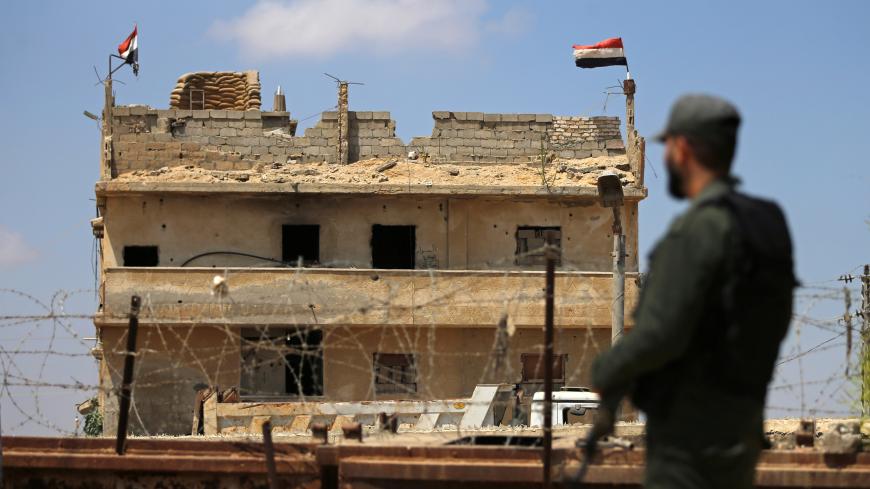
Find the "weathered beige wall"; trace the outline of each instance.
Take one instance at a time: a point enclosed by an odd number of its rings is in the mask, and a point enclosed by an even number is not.
[[[197,387],[212,386],[230,387],[238,385],[240,357],[239,337],[236,329],[210,326],[154,326],[142,325],[137,336],[137,349],[132,406],[130,416],[130,432],[137,434],[190,434],[193,408]],[[127,338],[126,328],[99,328],[99,335],[105,353],[100,366],[100,384],[103,390],[101,404],[104,408],[104,433],[115,435],[117,428],[118,397],[116,389],[121,387]]]
[[[507,349],[499,356],[494,349],[496,328],[378,327],[354,327],[331,325],[323,327],[324,396],[318,399],[334,401],[360,401],[378,399],[436,399],[469,397],[477,383],[515,383],[521,381],[521,353],[541,353],[543,332],[537,329],[517,329],[509,339]],[[239,329],[235,327],[189,326],[159,326],[142,324],[139,331],[130,430],[137,434],[184,434],[190,432],[196,389],[205,386],[238,387],[241,374]],[[609,344],[610,331],[598,329],[566,330],[556,332],[556,353],[567,353],[566,384],[574,386],[588,385],[590,364],[598,352]],[[373,356],[374,352],[389,353],[412,353],[417,356],[417,394],[375,394],[373,387]],[[100,330],[105,354],[101,367],[101,383],[107,392],[120,386],[123,368],[123,352],[126,346],[126,330],[109,327]],[[106,433],[116,433],[118,397],[112,392],[105,395],[104,428]]]
[[[477,383],[516,383],[521,381],[520,354],[525,353],[542,353],[543,330],[518,329],[511,338],[500,367],[493,349],[495,342],[495,328],[484,329],[458,328],[454,329],[432,328],[350,328],[332,327],[326,330],[324,351],[325,393],[329,400],[354,401],[377,399],[444,399],[470,396]],[[609,345],[610,334],[608,330],[559,330],[556,334],[556,353],[567,353],[566,384],[574,386],[588,385],[590,364],[599,350]],[[418,395],[375,395],[373,389],[372,356],[374,352],[393,353],[415,353],[417,357],[418,381]]]
[[[584,201],[554,202],[541,199],[517,200],[391,197],[377,196],[353,197],[260,196],[215,195],[204,197],[178,195],[109,197],[105,214],[105,267],[122,266],[122,253],[124,245],[158,245],[160,252],[160,266],[178,266],[194,255],[210,251],[236,251],[281,260],[281,225],[286,224],[317,224],[321,225],[320,254],[324,266],[371,268],[371,228],[372,224],[417,225],[416,268],[465,269],[521,269],[514,262],[517,226],[562,226],[563,268],[587,271],[609,271],[611,267],[611,210]],[[637,271],[637,203],[629,202],[625,209],[628,257],[626,270]],[[198,259],[190,266],[273,266],[268,262],[227,255],[217,255]]]
[[[157,268],[109,268],[104,273],[107,289],[103,310],[94,321],[99,325],[126,326],[131,295],[141,295],[144,301],[141,320],[152,324],[267,325],[307,324],[316,323],[322,325],[475,327],[492,328],[506,313],[518,327],[540,327],[544,320],[544,271],[378,270],[304,268]],[[613,297],[611,274],[602,272],[559,272],[555,276],[555,325],[568,328],[610,328]],[[638,295],[636,274],[628,274],[625,286],[625,310],[632,311]],[[224,295],[214,295],[212,283],[215,275],[226,276]],[[626,316],[626,327],[632,324],[631,314]]]

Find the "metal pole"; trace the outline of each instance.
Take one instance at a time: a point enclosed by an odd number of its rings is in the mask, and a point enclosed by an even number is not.
[[[133,379],[137,332],[138,326],[138,317],[141,301],[139,296],[134,295],[131,299],[131,308],[129,318],[129,323],[127,337],[127,348],[125,354],[125,359],[122,384],[119,396],[119,414],[118,421],[116,451],[118,455],[123,455],[125,451],[125,446],[128,424],[130,403],[131,401],[131,386]]]
[[[621,206],[612,207],[613,215],[613,277],[612,292],[613,302],[611,310],[612,330],[612,344],[614,344],[620,339],[623,334],[624,324],[624,304],[625,282],[625,236],[623,233],[621,222]]]
[[[278,489],[275,460],[274,449],[271,435],[272,429],[270,421],[266,421],[262,426],[263,441],[264,445],[268,482],[270,489]]]
[[[546,255],[545,314],[545,338],[544,373],[545,379],[543,408],[544,412],[543,441],[543,489],[549,489],[551,485],[551,461],[552,439],[552,410],[554,347],[554,299],[555,265],[558,251],[553,243],[552,235],[547,234]]]
[[[861,360],[862,390],[861,394],[862,398],[862,417],[870,416],[870,265],[865,264],[862,277],[862,320],[861,337],[862,343]]]

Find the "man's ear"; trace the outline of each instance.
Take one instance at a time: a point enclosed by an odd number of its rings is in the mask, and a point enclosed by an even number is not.
[[[693,155],[692,147],[685,136],[676,136],[674,139],[674,158],[677,164],[684,167],[688,165]]]

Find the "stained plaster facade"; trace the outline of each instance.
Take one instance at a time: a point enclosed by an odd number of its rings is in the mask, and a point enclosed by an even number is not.
[[[276,182],[231,176],[241,171],[256,176],[266,165],[290,169],[308,164],[340,174],[369,157],[401,159],[411,148],[427,155],[410,165],[447,165],[463,169],[473,164],[540,165],[541,141],[553,141],[546,164],[556,166],[601,156],[616,157],[610,170],[621,175],[626,196],[627,271],[626,307],[630,309],[636,298],[638,202],[646,195],[642,183],[642,158],[625,151],[617,118],[587,118],[540,115],[435,112],[433,136],[403,145],[387,112],[350,113],[349,165],[335,164],[337,141],[331,137],[335,113],[324,113],[321,121],[297,138],[289,113],[163,110],[140,107],[111,107],[104,135],[103,177],[96,187],[101,220],[101,305],[95,321],[101,346],[100,379],[106,431],[111,433],[117,420],[117,398],[113,393],[120,383],[130,294],[142,295],[145,305],[141,314],[132,431],[142,433],[190,433],[195,391],[206,386],[239,387],[244,373],[241,334],[244,328],[312,328],[322,331],[323,394],[305,399],[349,401],[391,398],[455,398],[467,396],[478,382],[519,382],[522,377],[521,354],[541,352],[543,311],[541,266],[521,265],[516,256],[519,226],[561,228],[561,264],[557,277],[557,352],[566,354],[565,385],[585,385],[593,354],[610,343],[611,210],[600,207],[594,187],[581,183],[556,187],[481,180],[473,185],[454,185],[449,182],[335,182],[305,173]],[[372,269],[372,225],[415,225],[414,271]],[[414,393],[378,394],[373,387],[372,355],[379,352],[415,354],[417,387]],[[297,268],[281,263],[283,224],[319,224],[319,264],[315,267]],[[124,247],[157,246],[157,267],[125,267]],[[209,172],[210,180],[154,178],[166,167]],[[498,322],[510,325],[509,342],[493,357]],[[240,252],[258,257],[212,254],[185,263],[204,252]],[[213,288],[215,275],[225,278],[226,290]],[[605,169],[594,165],[580,174]]]

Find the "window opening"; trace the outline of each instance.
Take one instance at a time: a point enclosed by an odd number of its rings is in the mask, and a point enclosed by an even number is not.
[[[241,367],[241,394],[248,396],[283,396],[287,395],[316,396],[323,396],[323,372],[322,331],[313,329],[301,328],[256,329],[247,328],[242,330]]]
[[[416,226],[407,225],[373,225],[371,245],[372,249],[372,267],[383,269],[415,269],[415,252],[416,248],[415,235]]]
[[[282,261],[292,264],[296,264],[301,256],[303,266],[309,266],[319,264],[320,260],[319,249],[320,225],[282,225]]]
[[[125,267],[157,267],[159,262],[158,250],[158,246],[125,246],[123,249],[123,262]]]
[[[546,264],[546,257],[543,250],[547,242],[548,235],[552,236],[552,243],[560,249],[556,264],[561,265],[561,227],[518,226],[516,236],[516,264],[529,266]]]
[[[398,353],[373,353],[374,375],[374,390],[376,394],[404,394],[417,392],[416,369],[416,359],[414,354]]]

